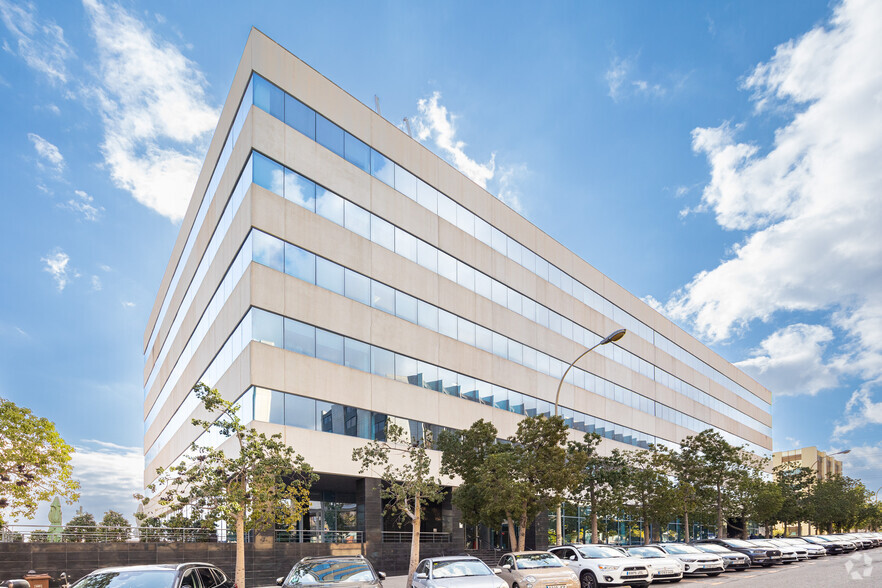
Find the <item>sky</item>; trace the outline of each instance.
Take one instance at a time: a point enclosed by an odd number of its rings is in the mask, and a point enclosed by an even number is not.
[[[401,127],[406,116],[416,138],[575,252],[773,391],[774,450],[814,445],[831,453],[848,449],[844,471],[875,491],[882,481],[882,145],[882,3],[870,0],[820,1],[558,2],[261,2],[239,3],[102,0],[35,2],[0,0],[0,188],[4,211],[0,218],[0,395],[50,419],[76,451],[73,464],[84,489],[79,505],[99,517],[110,507],[131,515],[142,471],[144,330],[207,147],[252,25],[258,28],[371,108],[377,95],[383,116]]]

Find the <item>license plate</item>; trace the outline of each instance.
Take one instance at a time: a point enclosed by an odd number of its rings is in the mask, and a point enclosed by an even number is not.
[[[636,576],[640,576],[645,575],[645,572],[639,571],[640,570],[636,570],[632,571],[624,571],[621,576],[629,576],[627,577]]]
[[[566,588],[566,584],[552,584],[550,585],[546,585],[546,588]]]

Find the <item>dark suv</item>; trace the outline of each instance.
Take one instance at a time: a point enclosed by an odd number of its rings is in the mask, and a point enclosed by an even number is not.
[[[776,564],[782,563],[782,552],[777,549],[762,547],[740,539],[731,539],[713,538],[696,541],[696,543],[711,543],[721,545],[731,550],[747,555],[750,559],[752,565],[760,565],[766,567]]]
[[[373,567],[367,559],[360,556],[341,556],[307,557],[302,559],[294,566],[286,577],[276,579],[276,585],[295,588],[305,585],[313,585],[319,583],[325,588],[338,584],[347,588],[353,588],[359,586],[366,588],[382,588],[381,580],[385,580],[386,576],[383,572],[375,572]]]
[[[211,564],[194,562],[191,563],[124,566],[99,569],[85,576],[70,587],[72,588],[232,588],[236,585],[217,567]]]

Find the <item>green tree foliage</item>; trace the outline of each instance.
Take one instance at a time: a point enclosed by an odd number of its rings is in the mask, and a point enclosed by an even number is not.
[[[236,530],[236,557],[235,582],[239,588],[245,588],[244,546],[246,530],[270,528],[279,521],[291,529],[309,508],[309,488],[317,478],[312,469],[295,450],[283,442],[281,434],[267,435],[243,424],[236,406],[222,397],[218,391],[200,383],[192,389],[210,415],[217,415],[216,420],[193,420],[193,425],[208,431],[212,429],[223,438],[234,440],[232,446],[227,449],[198,446],[194,443],[182,462],[167,469],[158,468],[156,481],[147,487],[154,493],[157,504],[171,512],[189,511],[200,514],[204,525],[211,526],[218,521],[232,521]],[[146,505],[151,501],[140,495],[134,495]]]
[[[562,417],[549,418],[540,416],[523,419],[518,426],[517,433],[505,442],[496,441],[497,429],[491,424],[480,419],[465,431],[443,433],[439,447],[443,451],[442,474],[461,477],[462,483],[453,496],[454,503],[468,513],[469,520],[496,526],[501,518],[507,522],[512,550],[525,550],[526,530],[538,514],[555,506],[563,500],[568,489],[573,487],[575,477],[582,472],[569,458],[567,447],[567,428]]]
[[[361,473],[369,472],[383,482],[382,497],[387,500],[387,512],[397,515],[400,523],[409,522],[412,530],[410,559],[407,586],[410,588],[413,574],[419,562],[420,532],[423,508],[428,504],[442,500],[445,494],[441,481],[431,474],[431,460],[426,448],[432,446],[432,438],[412,439],[401,426],[388,422],[383,440],[374,440],[352,452],[352,460],[361,463]]]
[[[709,487],[710,483],[707,466],[701,452],[701,447],[707,440],[699,435],[686,437],[680,444],[679,450],[663,448],[657,448],[664,453],[667,467],[675,480],[674,494],[678,503],[678,512],[683,516],[684,541],[689,543],[691,527],[690,515],[707,504],[709,497]]]
[[[96,520],[91,513],[83,512],[81,507],[76,515],[69,520],[63,531],[64,542],[92,542],[96,541],[98,537]]]
[[[127,540],[129,536],[129,529],[132,525],[122,514],[116,511],[110,510],[104,514],[99,528],[102,539],[106,541],[115,542],[123,542]]]
[[[12,517],[32,518],[40,502],[49,501],[56,495],[63,497],[69,504],[79,499],[77,491],[80,485],[72,477],[71,456],[75,449],[64,442],[51,421],[36,416],[28,409],[20,407],[8,400],[0,398],[0,524]]]
[[[729,487],[729,492],[732,497],[732,513],[741,523],[741,539],[748,539],[748,521],[754,521],[763,525],[770,530],[777,520],[783,501],[783,496],[780,486],[773,481],[768,481],[759,476],[757,472],[745,469],[740,479]]]
[[[809,467],[796,467],[791,464],[782,464],[774,469],[775,483],[781,488],[782,504],[776,519],[786,526],[794,524],[798,525],[798,534],[802,536],[802,522],[810,519],[810,510],[811,496],[817,483],[817,474]]]
[[[817,528],[831,532],[835,529],[840,532],[854,527],[861,521],[861,515],[868,500],[869,494],[864,486],[859,481],[846,476],[835,475],[817,483],[811,501],[812,520]]]
[[[626,465],[623,481],[625,485],[628,499],[625,505],[625,511],[643,520],[643,537],[646,544],[659,538],[652,536],[651,530],[654,526],[657,532],[677,513],[678,502],[674,484],[669,473],[666,453],[653,445],[647,450],[636,450],[626,454]]]
[[[591,541],[599,544],[598,527],[598,517],[615,516],[624,509],[626,486],[625,482],[626,464],[625,455],[617,449],[613,450],[609,456],[600,455],[597,448],[602,438],[596,433],[587,433],[581,442],[571,442],[568,447],[571,463],[576,467],[582,466],[582,470],[575,477],[570,493],[576,501],[587,504],[590,510],[591,532]]]
[[[32,543],[49,543],[49,536],[48,531],[42,530],[35,530],[30,533],[29,540]]]

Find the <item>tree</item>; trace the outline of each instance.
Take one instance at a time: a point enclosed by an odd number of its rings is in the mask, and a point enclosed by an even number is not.
[[[236,530],[236,556],[235,581],[239,588],[245,588],[244,546],[246,530],[268,528],[279,522],[291,529],[309,507],[309,489],[317,478],[312,469],[294,449],[283,442],[281,433],[269,436],[243,424],[238,414],[238,407],[223,398],[217,390],[200,383],[192,389],[210,415],[218,413],[217,420],[192,420],[193,425],[208,431],[212,429],[223,438],[234,440],[228,452],[223,449],[193,445],[180,463],[167,469],[158,468],[156,481],[147,487],[155,494],[157,504],[173,513],[185,510],[200,514],[204,525],[212,526],[219,521],[232,521]],[[146,506],[150,499],[135,494]]]
[[[9,517],[33,517],[40,502],[48,501],[57,495],[65,498],[69,504],[79,499],[79,483],[72,478],[71,456],[75,449],[63,441],[52,422],[45,418],[37,417],[28,409],[20,407],[8,400],[0,398],[0,525]]]
[[[679,450],[663,448],[658,449],[666,454],[667,465],[676,481],[674,491],[679,507],[679,512],[683,517],[684,541],[688,543],[690,539],[691,526],[690,515],[706,501],[707,495],[708,473],[705,462],[702,458],[701,446],[705,439],[698,436],[688,436],[681,441]]]
[[[521,420],[515,435],[502,442],[496,441],[497,429],[491,424],[480,419],[465,431],[443,433],[440,447],[443,451],[442,474],[461,477],[462,483],[454,494],[455,504],[465,504],[474,519],[496,525],[502,517],[508,524],[510,543],[513,550],[525,550],[526,530],[538,514],[560,503],[568,489],[573,487],[575,477],[581,474],[581,468],[567,458],[567,427],[562,417],[537,416]]]
[[[642,449],[625,453],[626,467],[624,477],[627,501],[624,510],[643,519],[644,544],[650,543],[653,538],[651,531],[653,526],[658,530],[677,512],[677,498],[673,483],[667,470],[666,455],[653,445],[649,450]]]
[[[412,439],[401,426],[390,421],[386,427],[384,438],[380,440],[373,440],[366,445],[353,450],[352,460],[361,463],[361,473],[369,471],[381,480],[383,485],[381,496],[388,501],[386,511],[399,516],[399,525],[407,521],[411,524],[411,547],[407,586],[411,586],[413,574],[419,562],[420,534],[422,518],[422,510],[428,503],[441,501],[445,493],[440,480],[431,475],[431,460],[426,448],[432,446],[432,438]]]
[[[812,513],[815,526],[830,532],[835,528],[839,531],[848,530],[855,526],[860,520],[863,507],[867,500],[868,493],[865,487],[858,481],[843,475],[833,475],[818,483],[812,496]]]
[[[112,510],[108,510],[104,515],[100,525],[101,534],[104,540],[112,542],[122,542],[127,540],[129,536],[129,531],[131,524],[122,514]]]
[[[570,459],[575,465],[584,464],[581,473],[575,477],[574,484],[570,491],[577,501],[587,503],[590,511],[591,531],[591,543],[599,543],[598,528],[598,516],[612,516],[620,512],[624,508],[625,488],[625,457],[617,448],[608,456],[600,455],[597,450],[602,438],[596,433],[586,433],[582,442],[571,442],[568,447]],[[574,454],[582,454],[577,459]]]
[[[44,530],[35,530],[30,533],[29,542],[34,543],[49,543],[49,536],[48,531]]]
[[[63,535],[65,542],[92,542],[97,540],[96,536],[97,528],[94,516],[90,513],[84,512],[81,506],[76,515],[71,518],[65,527]]]
[[[775,482],[781,489],[782,503],[777,519],[785,525],[785,531],[789,524],[797,524],[797,535],[802,536],[802,521],[808,520],[810,499],[817,481],[817,476],[811,468],[805,467],[791,467],[784,463],[774,469]]]

